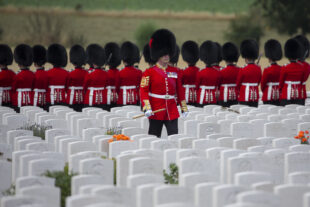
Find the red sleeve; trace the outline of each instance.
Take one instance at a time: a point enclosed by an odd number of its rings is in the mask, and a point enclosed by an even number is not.
[[[18,75],[14,76],[14,77],[12,85],[12,92],[15,92],[18,87]]]
[[[119,77],[120,72],[117,72],[115,76],[115,82],[116,92],[119,93],[120,85],[120,75]]]
[[[261,83],[261,90],[263,91],[265,88],[268,81],[268,71],[265,69],[264,69],[262,78]]]
[[[200,84],[200,72],[198,72],[196,78],[195,84],[196,86],[196,90],[199,90]]]
[[[86,93],[86,91],[87,91],[90,79],[90,73],[88,73],[85,77],[84,81],[83,86],[84,93]]]
[[[237,90],[239,90],[243,81],[243,69],[240,69],[239,73],[238,74],[236,85]]]
[[[285,68],[282,68],[280,74],[279,89],[281,90],[283,88],[285,79],[286,79],[286,73]]]
[[[177,87],[177,92],[178,102],[181,106],[181,101],[184,101],[185,99],[185,91],[183,87],[182,80],[182,74],[181,70],[178,69]]]
[[[147,107],[150,107],[149,96],[148,94],[149,94],[150,85],[151,79],[151,73],[149,69],[147,69],[142,75],[142,77],[140,85],[140,96],[142,106],[144,111],[147,110]],[[149,104],[148,106],[145,105]]]

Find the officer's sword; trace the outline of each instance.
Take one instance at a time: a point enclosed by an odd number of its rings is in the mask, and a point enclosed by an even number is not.
[[[261,53],[259,56],[256,64],[258,65],[263,54]]]
[[[159,109],[152,112],[152,114],[154,114],[158,112],[160,112],[166,110],[166,108],[161,108],[163,109]],[[138,115],[131,118],[134,119],[140,118],[145,116],[145,114],[140,114],[142,115]]]

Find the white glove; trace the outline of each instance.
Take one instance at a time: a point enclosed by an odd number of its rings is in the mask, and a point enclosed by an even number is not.
[[[182,112],[182,118],[186,118],[188,116],[189,112]]]
[[[148,117],[152,116],[153,114],[152,110],[148,110],[145,112],[145,116]]]

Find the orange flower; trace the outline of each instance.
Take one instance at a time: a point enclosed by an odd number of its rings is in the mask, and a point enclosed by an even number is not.
[[[304,138],[303,137],[302,142],[306,142],[307,140],[308,139]]]
[[[298,136],[301,137],[305,136],[304,135],[304,131],[300,131]]]
[[[307,130],[304,132],[307,134],[309,134],[309,131]]]
[[[113,135],[113,138],[117,138],[117,135]]]
[[[109,143],[113,142],[114,140],[113,139],[109,139],[108,142]]]
[[[298,139],[299,139],[299,136],[296,136],[293,138]]]

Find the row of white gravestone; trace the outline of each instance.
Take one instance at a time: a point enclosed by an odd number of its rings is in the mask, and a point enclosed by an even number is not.
[[[128,164],[127,171],[129,173],[138,173],[138,174],[142,171],[142,172],[147,171],[145,172],[150,172],[153,166],[151,165],[146,165],[145,167],[145,163],[149,163],[144,161],[148,160],[142,157],[142,159],[138,157],[140,159],[136,159],[134,156],[132,159],[133,161],[128,163],[130,163],[131,163],[131,168],[129,164]],[[155,140],[157,141],[151,140],[155,138],[146,138],[146,141],[148,142],[142,142],[142,146],[149,146],[155,148],[159,146],[161,147],[159,149],[163,150],[167,148],[172,148],[171,142],[165,142],[165,140]],[[189,176],[185,174],[181,176],[184,177],[188,177],[188,179],[183,179],[183,178],[179,181],[183,184],[182,185],[185,183],[189,183],[191,179],[194,179],[195,181],[195,176]],[[212,157],[212,153],[206,154]],[[143,140],[143,139],[139,140],[139,142]],[[129,153],[123,153],[125,155]],[[216,152],[215,155],[213,155],[214,156],[216,157]],[[136,176],[134,175],[129,175],[132,176]],[[155,168],[157,168],[156,166],[155,164]],[[140,168],[141,170],[139,170],[139,166]],[[134,182],[132,181],[133,182],[128,182],[130,183]],[[151,142],[153,141],[154,143]],[[180,181],[183,180],[182,182]]]

